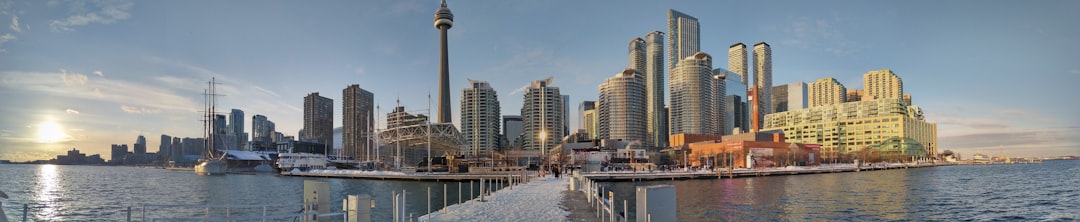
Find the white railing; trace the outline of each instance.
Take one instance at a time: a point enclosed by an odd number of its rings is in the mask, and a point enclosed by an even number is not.
[[[596,210],[596,216],[602,221],[609,221],[613,222],[622,221],[627,221],[628,207],[628,200],[623,200],[623,215],[617,214],[617,213],[614,207],[615,200],[613,191],[607,190],[606,192],[608,196],[604,198],[605,188],[594,181],[579,174],[575,176],[581,185],[580,188],[582,192],[586,195],[586,199],[591,206]]]

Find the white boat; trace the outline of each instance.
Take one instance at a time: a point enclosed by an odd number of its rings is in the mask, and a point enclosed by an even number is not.
[[[228,165],[226,160],[216,159],[210,159],[208,160],[204,160],[200,161],[200,163],[195,166],[195,171],[197,175],[225,175],[227,172],[227,165]]]
[[[294,169],[305,171],[313,169],[322,169],[326,168],[328,161],[327,155],[308,153],[279,153],[277,161],[275,165],[279,172],[291,171]]]

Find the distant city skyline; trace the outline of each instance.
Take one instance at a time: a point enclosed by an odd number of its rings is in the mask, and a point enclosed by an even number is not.
[[[951,150],[967,155],[1002,151],[1009,156],[1080,155],[1080,120],[1075,113],[1080,107],[1070,96],[1080,94],[1073,84],[1079,82],[1080,30],[1074,28],[1080,16],[1071,11],[1080,5],[1072,1],[1017,2],[1005,1],[806,2],[784,1],[750,2],[638,2],[634,3],[550,1],[448,2],[454,12],[454,27],[448,31],[450,86],[464,86],[469,78],[489,82],[501,97],[501,115],[519,115],[524,91],[531,81],[551,77],[570,102],[598,100],[598,86],[615,70],[627,68],[626,40],[667,28],[667,10],[674,9],[700,20],[700,50],[714,56],[713,68],[725,67],[724,52],[733,44],[766,42],[771,45],[772,83],[810,82],[831,76],[848,88],[859,88],[864,73],[888,68],[904,79],[904,94],[911,94],[930,122],[938,123],[940,150]],[[175,138],[200,137],[202,90],[212,76],[221,81],[218,111],[243,110],[247,119],[261,114],[276,124],[276,131],[295,137],[303,124],[303,97],[314,91],[339,102],[338,91],[353,83],[373,93],[381,126],[398,98],[406,108],[425,109],[428,95],[438,95],[439,31],[432,28],[432,16],[438,1],[312,2],[269,1],[258,4],[217,4],[207,1],[119,2],[68,2],[0,1],[0,91],[7,105],[0,108],[0,159],[19,161],[52,158],[74,148],[89,154],[108,156],[112,144],[131,144],[140,135],[146,136],[147,146],[158,146],[162,133]],[[713,13],[718,8],[767,9],[768,13],[752,10],[731,10],[727,13]],[[578,114],[570,112],[567,126],[579,126]],[[460,107],[451,103],[452,119],[458,124]],[[333,115],[333,127],[342,126],[341,115]],[[450,101],[460,101],[461,93],[451,93]]]

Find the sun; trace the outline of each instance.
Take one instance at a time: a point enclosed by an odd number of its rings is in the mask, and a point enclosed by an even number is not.
[[[40,124],[39,123],[38,132],[38,142],[43,143],[52,143],[60,141],[65,135],[61,129],[60,125],[54,122],[45,122]]]

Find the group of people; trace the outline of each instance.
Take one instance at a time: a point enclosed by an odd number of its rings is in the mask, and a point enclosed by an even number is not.
[[[550,165],[552,166],[547,166],[545,170],[542,171],[545,172],[552,174],[555,178],[559,178],[562,173],[572,174],[573,172],[573,167],[571,167],[567,166],[567,167],[556,165]],[[568,169],[568,171],[564,171],[563,168]]]

